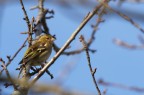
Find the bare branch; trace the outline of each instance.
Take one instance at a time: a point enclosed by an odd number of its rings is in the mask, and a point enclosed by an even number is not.
[[[120,12],[115,10],[108,5],[109,4],[104,3],[104,6],[110,10],[117,14],[129,22],[134,26],[139,29],[142,33],[144,33],[144,29],[137,23],[132,20],[131,18],[124,14],[120,13]]]
[[[62,54],[63,55],[68,55],[66,56],[72,55],[79,54],[83,52],[84,50],[83,46],[82,48],[75,50],[66,52],[65,50]],[[56,52],[57,52],[61,49],[55,44],[53,44],[53,47]],[[89,49],[90,52],[95,53],[97,51],[93,49]]]
[[[77,35],[81,30],[93,16],[98,12],[102,5],[103,4],[99,4],[93,11],[87,14],[87,15],[79,26],[73,33],[63,46],[56,54],[44,67],[39,73],[38,75],[34,77],[34,78],[29,86],[31,87],[44,73],[46,70],[47,69],[51,66],[62,53],[69,45],[75,38]]]
[[[88,51],[87,45],[85,41],[83,36],[81,35],[79,39],[80,39],[80,42],[82,42],[84,49],[85,47],[86,57],[87,55],[88,64],[92,77],[94,84],[98,93],[98,95],[101,95],[101,92],[98,86],[95,76],[94,76],[96,72],[96,68],[93,70],[91,65],[89,52]]]
[[[2,66],[5,71],[8,78],[12,84],[12,85],[15,91],[16,89],[17,91],[17,87],[15,83],[11,77],[8,70],[7,69],[7,68],[4,61],[2,60],[4,59],[0,59],[1,63],[2,61]]]
[[[105,21],[101,19],[103,18],[102,17],[105,13],[105,7],[102,7],[101,11],[98,13],[98,18],[95,25],[92,25],[93,30],[90,38],[88,42],[87,43],[87,47],[91,47],[90,46],[95,39],[95,34],[98,29],[98,26],[103,22]]]
[[[89,48],[92,43],[94,42],[95,38],[95,34],[97,30],[99,25],[101,25],[99,24],[105,21],[101,19],[103,18],[102,17],[105,13],[105,7],[102,7],[101,11],[100,12],[99,14],[98,12],[98,18],[95,25],[92,25],[93,30],[90,38],[88,42],[87,43],[88,48],[90,52],[94,53],[97,51],[93,49],[91,49]],[[61,54],[65,55],[70,55],[79,54],[83,52],[85,50],[83,46],[82,48],[75,50],[66,52],[66,51]],[[53,47],[56,52],[57,52],[61,49],[55,44],[53,46]]]
[[[20,3],[22,7],[23,13],[24,11],[24,17],[25,15],[24,21],[25,19],[27,24],[28,30],[28,38],[29,46],[33,45],[32,44],[32,38],[31,25],[26,11],[22,0],[20,0]]]
[[[137,49],[144,49],[144,45],[139,45],[141,46],[136,45],[132,45],[123,41],[119,39],[115,39],[117,38],[113,39],[113,41],[116,45],[130,49],[134,49],[132,50]]]
[[[17,55],[22,49],[23,48],[24,48],[26,43],[28,39],[29,38],[27,38],[22,45],[16,52],[11,59],[10,57],[7,63],[6,62],[6,67],[12,62]],[[2,73],[4,69],[3,68],[0,72],[0,77]]]
[[[131,87],[120,84],[115,83],[105,82],[104,80],[100,79],[98,83],[104,86],[110,86],[108,87],[112,86],[110,87],[115,87],[123,89],[128,90],[139,92],[144,92],[144,88],[134,87],[136,86],[131,86]]]

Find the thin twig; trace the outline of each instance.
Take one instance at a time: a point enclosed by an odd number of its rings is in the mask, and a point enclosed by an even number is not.
[[[98,13],[98,17],[97,21],[95,25],[92,25],[93,30],[90,38],[88,42],[87,43],[87,47],[91,47],[90,46],[95,39],[95,34],[98,29],[98,26],[103,22],[105,21],[101,19],[103,18],[102,17],[105,13],[105,7],[102,7],[101,11]]]
[[[94,76],[96,72],[96,68],[93,70],[91,65],[89,51],[88,53],[88,48],[83,36],[81,34],[80,38],[80,42],[82,42],[84,49],[85,47],[86,57],[87,55],[88,64],[92,77],[94,84],[98,93],[98,95],[101,95],[101,92],[98,86],[95,76]]]
[[[100,13],[98,13],[98,18],[96,24],[97,25],[92,25],[93,30],[90,38],[88,42],[87,43],[88,47],[90,47],[90,46],[93,42],[95,39],[95,37],[94,36],[100,23],[103,22],[105,22],[101,19],[105,11],[105,7],[102,7],[102,11],[101,9]],[[83,52],[85,50],[83,46],[82,48],[75,50],[61,53],[64,55],[68,55],[69,56],[70,55],[79,54]],[[53,47],[56,52],[57,52],[61,49],[55,44],[53,44]],[[91,49],[88,48],[90,52],[95,53],[96,51],[97,50]]]
[[[138,92],[144,92],[144,88],[134,87],[136,86],[129,86],[131,87],[121,84],[114,83],[103,81],[105,80],[100,79],[98,83],[101,85],[106,86],[110,86],[108,87],[112,86],[110,87],[115,87],[124,89]]]
[[[49,33],[49,29],[47,25],[46,21],[45,17],[46,19],[46,14],[48,13],[53,14],[54,13],[52,9],[52,11],[48,11],[50,10],[44,8],[44,4],[43,4],[45,0],[39,0],[39,4],[32,9],[38,8],[39,10],[38,15],[36,19],[35,33],[36,36],[38,36],[43,32],[47,34],[51,34]],[[44,29],[44,31],[42,31],[42,26]]]
[[[68,55],[66,56],[72,55],[79,54],[83,52],[84,50],[83,46],[82,48],[75,50],[66,52],[65,50],[62,54],[63,55]],[[56,52],[57,52],[61,49],[55,44],[53,44],[53,47]],[[90,52],[95,53],[97,51],[93,49],[89,49]]]
[[[24,13],[25,19],[28,27],[30,27],[29,24],[30,26],[30,22],[26,11],[22,0],[20,0],[20,3],[22,7],[22,9]]]
[[[25,15],[24,21],[25,19],[27,24],[28,30],[28,38],[29,46],[33,45],[32,44],[32,36],[31,27],[30,20],[29,19],[26,11],[22,0],[20,0],[20,3],[22,7],[23,13],[24,11],[24,17]]]
[[[107,8],[120,16],[129,22],[134,26],[139,29],[142,33],[144,33],[144,29],[142,28],[141,27],[138,23],[134,22],[131,18],[124,14],[120,13],[120,12],[115,10],[108,5],[109,4],[104,3],[103,5]]]
[[[9,71],[8,71],[4,61],[2,60],[4,59],[0,59],[1,63],[2,61],[2,66],[5,71],[8,78],[12,84],[12,85],[15,91],[16,89],[17,91],[17,87],[14,82],[9,73]]]
[[[27,38],[22,45],[16,52],[11,59],[10,57],[7,63],[6,62],[6,67],[11,63],[18,54],[22,49],[23,48],[24,48],[26,43],[28,39],[29,38]],[[2,73],[4,69],[3,68],[0,72],[0,77]]]
[[[98,14],[98,16],[96,24],[92,26],[93,30],[91,36],[89,40],[86,44],[87,44],[87,47],[88,51],[93,53],[97,50],[88,49],[95,39],[95,34],[100,23],[105,21],[102,20],[103,13],[104,15],[105,8],[104,6]],[[68,75],[70,75],[68,74],[72,72],[71,71],[73,67],[73,65],[76,63],[70,63],[66,65],[63,70],[60,74],[56,80],[56,83],[60,85],[61,84],[64,82],[64,78]],[[78,54],[86,50],[85,49],[83,46],[81,49],[78,49],[73,51],[63,52],[64,55],[69,55]]]
[[[127,43],[119,39],[115,38],[114,40],[113,38],[113,41],[116,45],[130,49],[134,49],[132,50],[137,49],[144,49],[144,45],[143,44],[141,45],[136,45]]]
[[[45,31],[43,31],[47,34],[49,34],[49,29],[46,22],[45,15],[47,14],[48,10],[44,9],[44,5],[43,4],[45,0],[39,0],[39,12],[40,14],[38,15],[43,14],[42,16],[41,21],[43,27]],[[42,13],[46,13],[44,14]],[[45,12],[45,11],[46,11],[47,12]]]
[[[37,76],[35,76],[31,82],[31,85],[30,83],[29,87],[33,86],[34,83],[43,75],[46,70],[47,69],[51,66],[62,53],[70,44],[75,38],[77,35],[81,30],[93,16],[98,12],[102,5],[103,4],[99,4],[93,11],[87,14],[87,15],[79,26],[73,33],[70,37],[62,47],[50,61],[44,66]]]

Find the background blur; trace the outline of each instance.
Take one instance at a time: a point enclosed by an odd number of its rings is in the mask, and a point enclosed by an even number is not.
[[[106,15],[102,18],[106,21],[104,23],[100,24],[99,28],[95,36],[96,38],[94,42],[90,48],[98,51],[95,53],[90,53],[92,66],[97,68],[97,71],[95,75],[97,81],[102,80],[109,83],[111,83],[115,86],[105,86],[99,83],[99,87],[101,91],[107,90],[106,95],[144,95],[144,79],[143,75],[144,69],[144,57],[143,46],[144,44],[139,38],[143,39],[143,33],[136,28],[128,22],[116,14],[108,10]],[[87,63],[85,52],[82,53],[75,55],[68,56],[64,55],[60,56],[58,60],[51,66],[50,70],[54,77],[53,81],[46,73],[38,82],[38,83],[55,85],[59,82],[61,83],[60,88],[61,86],[64,90],[95,94],[96,92],[91,76]],[[55,42],[60,47],[63,45],[73,32],[79,25],[88,12],[92,10],[98,3],[94,0],[47,0],[44,4],[46,8],[54,10],[55,12],[54,18],[47,20],[47,23],[50,29],[50,34],[55,34],[57,39]],[[13,55],[17,51],[24,41],[27,36],[19,33],[27,31],[27,27],[26,23],[23,19],[24,15],[20,4],[18,0],[0,0],[0,57],[7,61],[6,55]],[[114,9],[119,11],[127,15],[144,28],[144,3],[140,0],[136,2],[133,0],[126,0],[125,2],[113,1],[110,2],[110,6]],[[66,51],[78,49],[82,47],[81,43],[79,41],[79,36],[82,34],[88,40],[92,31],[91,24],[95,24],[96,16],[84,27],[75,40],[71,43],[71,48]],[[22,57],[26,49],[25,47],[18,55],[14,60],[10,66],[7,67],[13,77],[17,77],[19,72],[15,70],[18,66],[18,64]],[[37,10],[28,10],[32,7],[38,4],[38,0],[23,0],[26,9],[28,14],[29,18],[36,17],[38,12]],[[131,49],[116,45],[113,41],[115,39],[119,39],[131,45],[140,46],[142,48],[137,48]],[[14,90],[10,87],[5,89],[2,82],[0,85],[1,92],[0,90],[1,95],[9,95]],[[52,58],[55,54],[54,50],[51,56]],[[135,88],[142,90],[134,90],[129,88]],[[65,68],[68,68],[68,70],[64,71]],[[63,75],[65,77],[59,77]],[[2,74],[5,75],[5,73]]]

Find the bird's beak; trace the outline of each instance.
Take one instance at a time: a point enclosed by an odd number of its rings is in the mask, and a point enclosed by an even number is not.
[[[51,41],[55,41],[56,40],[53,36],[51,40]]]
[[[53,35],[51,40],[53,41],[57,40],[56,39],[55,35]]]

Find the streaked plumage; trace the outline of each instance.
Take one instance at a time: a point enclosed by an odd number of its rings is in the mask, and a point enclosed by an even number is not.
[[[39,37],[37,41],[36,39],[36,43],[35,41],[34,44],[29,47],[26,51],[23,58],[20,63],[21,65],[22,63],[22,65],[19,75],[19,77],[22,72],[22,76],[26,73],[28,73],[30,69],[31,66],[35,66],[40,65],[46,61],[49,57],[51,53],[52,49],[52,46],[54,39],[52,36],[46,34],[41,36],[40,35],[40,39]],[[23,69],[25,68],[26,70]]]

